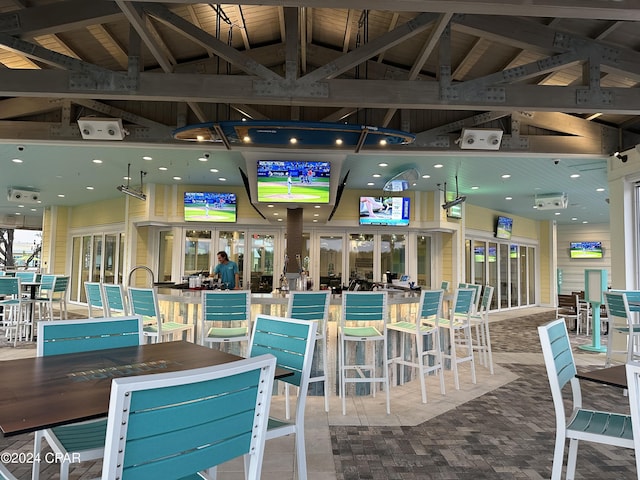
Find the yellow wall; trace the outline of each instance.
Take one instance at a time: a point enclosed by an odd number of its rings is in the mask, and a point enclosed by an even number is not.
[[[124,195],[117,198],[75,206],[71,208],[71,218],[69,228],[73,229],[91,226],[92,227],[125,222],[125,205],[126,197]],[[137,200],[133,200],[140,203],[144,203]]]

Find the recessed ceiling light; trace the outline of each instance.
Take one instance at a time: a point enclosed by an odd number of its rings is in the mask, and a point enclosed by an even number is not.
[[[315,205],[314,208],[319,209],[322,207],[319,205]]]
[[[369,186],[373,186],[376,184],[373,182],[368,182],[367,185]]]
[[[166,171],[169,169],[166,167],[159,167],[158,169],[161,171]]]
[[[387,167],[388,165],[388,163],[387,163],[381,162],[383,163],[379,163],[378,166],[381,167]]]
[[[514,197],[508,196],[504,198],[506,199],[504,200],[512,200],[513,198]]]
[[[314,222],[312,223],[316,223],[319,221],[316,219],[311,220]]]
[[[149,161],[153,159],[152,158],[151,156],[143,156],[143,158],[142,156],[143,160]]]
[[[372,176],[375,178],[380,178],[381,176],[381,174],[373,174]]]
[[[561,212],[555,212],[556,217],[557,216],[561,215]]]
[[[57,196],[60,198],[64,198],[66,196],[63,194],[58,194]]]
[[[94,187],[92,186],[86,186],[86,189],[89,190],[94,190]]]
[[[18,205],[18,208],[24,208],[24,205]]]
[[[92,162],[96,164],[101,164],[104,162],[100,159],[93,159]]]
[[[427,179],[431,178],[430,175],[426,174],[425,174],[421,176],[423,177],[421,178]]]
[[[588,224],[588,221],[584,221],[581,223],[585,224]]]
[[[572,217],[571,220],[573,221],[577,221],[578,220],[577,217]]]
[[[273,214],[274,216],[278,216],[280,214],[278,212],[274,212]]]
[[[343,144],[343,140],[339,138],[335,140],[336,145],[341,145]]]
[[[131,177],[127,176],[125,176],[124,175],[123,180],[131,180]]]
[[[274,208],[274,205],[272,204],[268,204],[267,207],[270,208]]]
[[[208,160],[208,158],[203,156],[201,156],[197,159],[202,162],[207,162]]]
[[[196,137],[197,141],[204,141],[204,136],[200,135],[197,135]]]
[[[511,175],[509,174],[504,174],[500,176],[502,177],[500,178],[507,179],[511,177]]]
[[[379,145],[383,146],[387,145],[387,143],[386,139],[382,139],[379,141]]]
[[[211,168],[209,171],[212,173],[218,173],[219,171],[219,170],[215,168]]]
[[[281,222],[284,220],[282,218],[278,218],[277,221]]]
[[[605,190],[605,188],[600,187],[595,190],[598,192],[604,192]]]
[[[432,166],[435,168],[441,168],[444,166],[441,164],[436,164]]]
[[[173,176],[172,178],[177,181],[182,180],[182,177],[178,176]]]
[[[16,212],[16,213],[14,214],[18,216],[22,214],[20,212]]]
[[[297,143],[297,139],[295,137],[291,137],[293,138],[290,138],[290,142],[291,144],[295,144]]]
[[[15,158],[11,160],[13,161],[11,162],[18,163],[23,163],[23,160],[16,158]]]
[[[228,181],[227,180],[227,178],[223,177],[219,177],[218,180],[222,182]]]
[[[476,190],[480,188],[477,186],[471,186],[471,190]]]
[[[247,135],[246,134],[243,138],[243,142],[248,143],[252,142],[251,141],[251,138]]]
[[[314,217],[318,217],[319,215],[320,214],[317,213],[313,214]]]
[[[38,210],[35,208],[31,208],[30,211],[35,212]]]
[[[574,179],[576,178],[580,178],[580,174],[574,173],[575,174],[571,174],[570,177],[570,178]]]

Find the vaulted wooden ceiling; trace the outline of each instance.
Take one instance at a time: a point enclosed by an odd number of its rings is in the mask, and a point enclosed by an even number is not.
[[[187,0],[164,2],[114,0],[0,0],[0,142],[82,142],[76,120],[81,116],[121,117],[128,133],[123,144],[176,144],[170,133],[175,127],[206,121],[260,119],[343,122],[388,127],[413,132],[418,140],[403,151],[460,154],[459,139],[462,128],[498,128],[504,131],[499,154],[604,156],[640,143],[640,68],[639,1],[576,1],[453,1],[397,0],[393,2],[354,0],[259,0],[215,5]]]

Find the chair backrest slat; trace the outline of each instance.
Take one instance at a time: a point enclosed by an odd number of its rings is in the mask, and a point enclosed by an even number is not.
[[[387,322],[388,312],[387,292],[343,292],[342,297],[342,323],[347,322],[361,322],[382,321]]]
[[[273,356],[262,356],[221,365],[179,372],[115,379],[112,383],[103,471],[103,480],[116,478],[142,480],[162,478],[179,478],[189,476],[245,454],[250,458],[249,478],[260,478],[267,422],[276,360]]]
[[[480,305],[480,312],[484,313],[487,312],[490,308],[491,303],[494,291],[494,287],[489,285],[485,285],[484,288]]]
[[[123,287],[119,284],[105,284],[102,285],[104,294],[105,306],[105,316],[111,316],[115,312],[121,312],[126,315],[127,313],[127,305],[126,307]]]
[[[605,303],[609,318],[616,317],[623,319],[625,324],[630,315],[626,293],[618,292],[604,292]]]
[[[473,305],[475,293],[475,289],[469,288],[458,288],[456,292],[455,302],[454,309],[454,314],[461,314],[466,315],[471,313],[473,309]]]
[[[19,277],[13,277],[5,276],[0,278],[0,296],[6,296],[20,298],[21,294],[21,282]]]
[[[442,306],[444,295],[444,290],[423,290],[421,294],[420,302],[419,319],[438,318],[442,317]]]
[[[36,280],[36,275],[38,275],[34,272],[16,272],[14,277],[20,278],[21,282],[35,282]]]
[[[328,315],[330,296],[330,291],[312,292],[300,292],[294,291],[289,293],[289,297],[287,317],[312,321],[317,321],[322,325],[326,322]]]
[[[56,275],[48,274],[44,274],[41,276],[40,285],[40,290],[43,291],[51,291],[54,289],[54,285],[56,280]]]
[[[139,345],[143,343],[142,320],[140,316],[91,319],[81,320],[64,320],[52,322],[38,322],[37,356],[46,356],[91,351]]]
[[[152,288],[140,288],[128,287],[131,313],[148,317],[158,317],[158,311],[157,299]]]
[[[250,319],[250,291],[203,291],[203,311],[204,321],[228,322],[241,321],[246,321]]]
[[[53,291],[56,293],[66,293],[68,286],[69,280],[69,276],[56,276],[56,279],[53,287]]]
[[[301,320],[263,315],[258,315],[255,319],[250,349],[250,356],[254,356],[269,353],[277,357],[277,366],[294,371],[294,375],[282,378],[282,381],[304,388],[307,386],[301,384],[308,381],[315,340],[315,334],[318,323]]]

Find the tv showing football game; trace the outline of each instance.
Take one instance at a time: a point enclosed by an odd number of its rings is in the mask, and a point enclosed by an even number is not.
[[[570,258],[579,259],[599,259],[603,258],[602,242],[598,241],[585,241],[581,242],[570,242]]]
[[[232,193],[193,192],[184,192],[184,217],[186,222],[214,222],[231,223],[236,222],[237,214],[237,210],[236,195]]]
[[[360,197],[360,206],[359,225],[405,226],[409,226],[410,204],[410,197]]]
[[[507,240],[511,239],[512,233],[513,219],[509,217],[502,216],[498,216],[496,223],[496,230],[495,237],[498,238]]]
[[[331,172],[330,163],[322,161],[259,160],[257,164],[257,201],[271,203],[305,203],[328,204],[330,195],[330,176]]]

